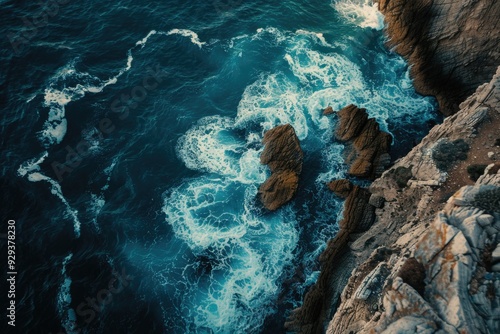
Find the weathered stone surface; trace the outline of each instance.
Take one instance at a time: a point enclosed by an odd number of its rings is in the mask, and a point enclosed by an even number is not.
[[[276,210],[291,199],[295,193],[298,186],[299,176],[302,170],[303,154],[299,141],[292,126],[288,124],[273,128],[264,134],[263,143],[265,146],[260,158],[262,164],[267,164],[271,171],[271,175],[259,188],[259,197],[264,206],[269,210]]]
[[[372,224],[375,217],[375,207],[369,204],[370,193],[366,189],[353,185],[347,180],[338,180],[330,183],[329,186],[332,191],[338,191],[341,196],[347,196],[344,206],[344,217],[339,224],[340,229],[336,236],[328,242],[326,249],[320,256],[321,268],[321,272],[317,282],[311,288],[305,296],[303,306],[293,311],[285,326],[289,330],[301,333],[323,333],[325,325],[331,310],[331,300],[339,298],[339,286],[338,282],[345,284],[349,271],[344,269],[340,271],[336,268],[342,262],[343,256],[348,249],[348,243],[352,233],[357,233],[366,231]],[[362,293],[368,293],[368,289]]]
[[[349,194],[350,194],[354,187],[350,181],[346,179],[343,179],[339,180],[335,180],[328,183],[328,188],[338,196],[343,198],[347,198]]]
[[[412,65],[410,74],[414,79],[415,88],[423,95],[432,95],[437,97],[441,110],[446,116],[459,110],[459,104],[467,98],[480,85],[490,80],[500,62],[500,30],[497,25],[500,14],[500,2],[496,0],[465,0],[461,1],[429,0],[412,1],[404,0],[379,0],[379,7],[385,18],[387,31],[391,38],[388,43],[395,48],[397,52],[407,58]]]
[[[500,263],[494,263],[492,254],[500,240],[500,213],[495,213],[495,201],[500,184],[500,168],[495,164],[489,164],[474,186],[458,187],[454,189],[455,194],[443,194],[445,185],[452,181],[472,184],[465,169],[471,163],[464,162],[464,181],[450,180],[449,174],[438,170],[432,158],[432,149],[439,139],[451,141],[462,138],[474,145],[473,133],[479,134],[486,124],[497,122],[500,109],[500,69],[490,83],[481,86],[468,100],[461,104],[461,110],[456,114],[445,119],[443,124],[436,125],[424,139],[405,157],[399,160],[370,186],[371,196],[379,196],[386,200],[383,207],[376,210],[376,218],[370,229],[353,240],[343,254],[344,263],[357,263],[341,294],[341,300],[331,298],[329,307],[334,313],[326,333],[404,333],[411,332],[448,333],[500,333],[500,283],[499,279]],[[413,256],[425,269],[424,291],[422,296],[414,289],[423,290],[414,282],[408,285],[397,275],[406,261]],[[390,256],[379,256],[373,262],[373,256],[382,246],[391,246]],[[383,286],[381,293],[375,299],[370,287],[381,285]],[[387,275],[380,275],[376,268],[389,268]],[[397,168],[405,172],[402,178],[395,178]],[[337,296],[339,287],[335,286],[331,295]],[[341,271],[345,269],[336,265],[336,270]],[[334,282],[337,276],[333,274],[331,278]]]
[[[270,168],[271,172],[277,172],[285,170],[290,170],[300,174],[302,170],[303,154],[299,141],[293,128],[290,124],[284,124],[276,127],[266,132],[262,141],[265,146],[260,158],[261,163],[266,165]]]
[[[390,257],[381,258],[376,268],[368,274],[363,274],[362,266],[354,272],[342,295],[342,302],[329,325],[327,333],[348,333],[354,329],[356,333],[403,333],[423,330],[436,334],[440,328],[443,333],[500,333],[500,277],[488,274],[478,255],[484,253],[486,244],[497,243],[497,239],[489,239],[484,242],[479,241],[486,235],[480,225],[474,224],[483,211],[471,206],[458,206],[450,202],[437,216],[431,226],[418,238],[418,242],[406,250],[415,257],[406,260],[400,255],[406,251],[393,252]],[[381,290],[370,303],[360,303],[373,294],[366,288],[376,286]],[[355,288],[353,277],[363,276],[362,284]],[[469,288],[474,277],[478,283],[473,292]],[[381,276],[376,269],[383,267],[389,271]],[[477,191],[490,186],[478,184]],[[380,315],[374,310],[384,309]],[[496,182],[500,182],[500,174],[496,177]],[[495,264],[490,270],[496,272]],[[500,223],[499,215],[495,223]]]
[[[407,283],[412,287],[422,296],[424,295],[425,283],[424,285],[425,273],[425,269],[423,265],[416,259],[412,257],[405,261],[405,262],[399,271],[397,275],[402,278],[403,282]]]
[[[291,199],[297,190],[299,178],[297,174],[294,171],[286,170],[284,171],[274,173],[260,186],[259,191],[261,200],[265,207],[270,210],[276,210]]]
[[[371,195],[368,203],[377,208],[381,208],[384,206],[385,200],[382,196],[375,195]]]
[[[500,262],[500,245],[497,245],[497,246],[494,251],[493,251],[491,256],[492,260],[493,264],[494,263]]]
[[[390,157],[388,154],[392,140],[392,137],[386,132],[380,131],[379,126],[375,119],[371,118],[369,119],[365,109],[359,108],[352,104],[340,110],[337,114],[339,121],[335,132],[335,136],[338,140],[346,142],[350,145],[352,145],[352,149],[348,151],[346,162],[351,165],[348,173],[353,176],[372,179],[380,175],[385,169],[390,162]]]
[[[386,200],[384,207],[376,210],[376,219],[368,231],[359,235],[332,258],[328,257],[333,247],[329,246],[322,259],[322,276],[324,268],[336,267],[313,287],[317,299],[306,297],[304,305],[296,314],[308,316],[295,318],[294,329],[303,333],[323,333],[324,317],[333,314],[326,333],[498,333],[500,324],[500,263],[494,263],[492,255],[500,241],[500,213],[487,212],[476,206],[478,202],[457,194],[456,198],[466,199],[461,202],[445,201],[461,187],[454,187],[460,182],[437,168],[431,157],[434,146],[441,139],[452,141],[463,138],[470,145],[489,123],[490,135],[481,145],[483,157],[498,147],[498,115],[500,111],[500,67],[489,83],[481,84],[489,80],[500,62],[498,18],[500,14],[500,2],[492,0],[432,1],[379,0],[380,8],[385,13],[390,38],[389,43],[410,60],[412,77],[418,91],[424,94],[437,96],[441,111],[448,115],[460,111],[433,128],[427,136],[405,157],[397,161],[391,170],[402,166],[412,172],[406,186],[401,186],[386,172],[370,186],[370,192]],[[407,259],[413,257],[424,266],[426,279],[423,297],[411,286],[396,275]],[[476,182],[478,189],[487,185],[500,186],[500,163],[490,164]],[[337,134],[342,138],[349,138],[359,131],[359,125],[349,125]],[[337,237],[347,238],[341,229]],[[455,182],[451,187],[445,187],[448,182]],[[464,101],[476,88],[476,92]],[[479,151],[471,150],[472,155]]]

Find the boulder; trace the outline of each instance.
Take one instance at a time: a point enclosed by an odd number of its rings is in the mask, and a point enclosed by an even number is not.
[[[265,146],[260,158],[261,163],[267,165],[271,171],[271,175],[259,188],[259,197],[263,205],[269,210],[274,211],[286,203],[292,198],[296,191],[298,186],[299,176],[302,170],[303,154],[299,141],[292,126],[288,124],[278,126],[268,131],[264,134],[263,143]]]
[[[350,167],[348,173],[352,176],[363,178],[373,179],[380,176],[390,162],[390,157],[388,154],[392,140],[392,136],[385,132],[379,130],[379,126],[375,119],[369,118],[366,109],[359,108],[351,104],[341,110],[337,113],[339,120],[335,133],[335,137],[339,140],[347,143],[346,160]]]

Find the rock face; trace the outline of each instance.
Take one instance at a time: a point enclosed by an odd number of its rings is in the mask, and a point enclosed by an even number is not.
[[[350,166],[348,173],[352,176],[371,179],[380,176],[390,162],[389,150],[393,138],[387,133],[380,131],[379,126],[375,119],[369,118],[365,109],[361,109],[352,104],[340,110],[337,114],[339,121],[335,133],[335,137],[339,140],[348,143],[348,152],[346,161]]]
[[[498,258],[500,232],[500,163],[492,163],[487,156],[489,150],[500,151],[495,143],[500,125],[500,68],[490,82],[480,86],[474,94],[461,104],[461,110],[438,125],[408,154],[372,183],[366,196],[375,209],[375,220],[366,232],[352,233],[347,237],[341,232],[331,241],[321,258],[322,271],[317,283],[306,295],[302,308],[294,311],[291,327],[301,333],[415,333],[500,333],[500,262]],[[432,153],[440,141],[452,142],[460,138],[471,148],[465,160],[453,161],[447,172],[440,169]],[[475,183],[468,177],[467,166],[490,161],[482,176]],[[329,188],[344,196],[352,186],[340,179],[329,184]]]
[[[344,207],[344,217],[339,224],[339,231],[335,237],[329,242],[325,250],[320,257],[321,268],[321,272],[317,282],[308,292],[305,297],[303,306],[293,311],[288,322],[284,325],[287,329],[302,333],[324,333],[324,322],[332,310],[331,303],[332,298],[338,298],[338,294],[334,297],[335,291],[332,287],[345,284],[346,275],[339,278],[337,267],[343,260],[344,255],[348,249],[347,245],[353,233],[358,233],[366,231],[371,225],[375,217],[375,207],[369,204],[370,194],[366,189],[354,185],[346,179],[329,182],[329,188],[339,196],[346,199]]]
[[[295,193],[298,186],[299,176],[302,170],[303,154],[299,141],[292,126],[288,124],[278,126],[268,131],[264,134],[263,143],[265,146],[260,158],[262,164],[267,164],[271,171],[271,176],[259,187],[259,197],[263,205],[270,210],[276,210],[291,199]]]
[[[491,145],[483,140],[493,141],[500,127],[500,68],[490,83],[480,86],[472,96],[461,104],[461,110],[438,125],[405,157],[401,159],[370,186],[371,197],[386,199],[383,208],[376,209],[376,219],[371,228],[351,243],[345,253],[344,263],[354,262],[360,264],[352,273],[341,293],[340,301],[333,297],[329,305],[338,306],[326,333],[408,333],[415,332],[438,333],[500,333],[500,266],[493,255],[500,241],[500,168],[494,163],[489,165],[475,185],[468,177],[460,177],[460,169],[467,175],[466,166],[486,158]],[[484,147],[480,149],[471,149],[465,161],[454,161],[449,172],[442,171],[432,153],[440,141],[453,142],[461,137],[471,148]],[[447,194],[451,189],[455,195]],[[336,266],[339,273],[344,270]]]
[[[478,86],[490,80],[500,62],[500,31],[499,26],[500,2],[496,0],[466,0],[458,1],[436,0],[379,0],[379,9],[385,15],[386,29],[391,38],[388,43],[400,54],[407,58],[412,65],[411,72],[416,90],[424,95],[435,95],[442,111],[446,116],[458,111],[460,103],[473,93]]]
[[[500,201],[496,211],[487,212],[474,206],[477,197],[492,190],[500,192],[500,174],[482,177],[476,186],[464,187],[451,197],[445,207],[428,227],[420,226],[398,240],[392,253],[379,262],[373,270],[365,275],[361,283],[357,284],[354,273],[342,295],[342,302],[328,328],[327,333],[454,333],[500,333],[500,269],[492,266],[492,249],[498,248],[500,241]],[[400,247],[409,241],[410,237],[419,241],[412,247]]]

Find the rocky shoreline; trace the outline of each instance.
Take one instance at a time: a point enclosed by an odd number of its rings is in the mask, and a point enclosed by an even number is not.
[[[409,153],[380,176],[382,169],[375,173],[357,160],[362,154],[360,149],[351,150],[351,166],[363,166],[354,176],[373,178],[379,176],[367,190],[353,185],[348,180],[336,180],[327,185],[330,189],[346,199],[344,216],[337,236],[329,242],[320,259],[322,270],[318,281],[305,295],[302,307],[294,311],[285,326],[288,330],[299,333],[500,333],[500,165],[496,160],[500,155],[500,29],[500,3],[490,0],[447,2],[442,0],[426,1],[380,0],[378,5],[385,16],[390,45],[410,62],[415,86],[421,94],[436,96],[442,113],[450,116],[437,126]],[[342,117],[337,133],[337,139],[352,140],[342,129],[350,128]],[[479,168],[470,166],[483,166],[477,174],[475,184],[467,172]],[[362,115],[355,106],[348,106],[349,114]],[[327,108],[325,114],[334,113]]]

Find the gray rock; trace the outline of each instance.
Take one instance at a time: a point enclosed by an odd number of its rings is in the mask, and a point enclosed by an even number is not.
[[[486,214],[483,214],[477,217],[477,223],[482,227],[490,226],[492,225],[494,221],[494,217],[490,215]]]
[[[384,206],[385,200],[383,197],[378,195],[373,194],[370,196],[369,203],[369,204],[377,208],[381,208]]]
[[[499,245],[498,244],[496,248],[492,253],[492,262],[495,263],[500,262],[500,244]]]

